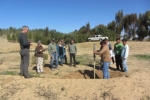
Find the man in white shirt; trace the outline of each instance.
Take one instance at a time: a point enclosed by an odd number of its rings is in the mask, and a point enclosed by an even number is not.
[[[125,39],[122,40],[123,45],[124,45],[122,49],[121,56],[122,61],[123,69],[124,72],[128,72],[128,69],[127,64],[126,64],[129,53],[129,46],[127,44],[127,40]]]

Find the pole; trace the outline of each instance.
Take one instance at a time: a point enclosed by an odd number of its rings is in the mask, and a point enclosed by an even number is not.
[[[93,54],[94,60],[94,70],[93,68],[94,72],[94,80],[95,78],[95,60],[96,56],[97,55]],[[93,47],[93,51],[96,51],[96,45],[94,43]]]

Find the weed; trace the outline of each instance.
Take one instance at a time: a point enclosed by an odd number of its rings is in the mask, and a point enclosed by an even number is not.
[[[138,54],[140,55],[134,55],[134,57],[145,60],[150,60],[150,55],[142,54]]]
[[[3,59],[0,59],[0,65],[2,65],[4,61]]]
[[[37,63],[37,59],[33,54],[31,57],[31,62],[32,64],[36,64]]]
[[[48,54],[44,54],[43,57],[44,61],[47,60],[48,60]]]
[[[0,73],[0,75],[18,75],[18,72],[16,71],[4,71]]]

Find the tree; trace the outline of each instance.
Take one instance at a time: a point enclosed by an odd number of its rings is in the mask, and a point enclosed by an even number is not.
[[[47,26],[44,31],[44,36],[47,37],[48,37],[49,29]]]
[[[12,39],[11,39],[14,43],[16,40],[16,35],[14,34],[12,34]]]
[[[116,30],[116,22],[114,20],[108,24],[107,27],[109,29],[115,32]]]
[[[124,18],[124,25],[123,25],[125,33],[130,37],[128,38],[135,37],[136,33],[137,23],[137,15],[135,14],[127,14]]]
[[[7,40],[10,41],[11,41],[11,35],[9,34],[7,34]]]
[[[123,29],[123,10],[119,10],[121,11],[118,11],[118,14],[117,12],[115,18],[116,22],[116,31],[117,37],[120,37],[121,32]]]

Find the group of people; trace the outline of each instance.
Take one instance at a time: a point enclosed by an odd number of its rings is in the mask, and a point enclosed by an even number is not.
[[[54,41],[56,40],[52,39],[50,44],[48,46],[48,51],[51,59],[50,64],[50,68],[53,70],[58,69],[59,61],[60,59],[60,65],[63,66],[63,63],[67,64],[67,58],[66,54],[67,50],[66,51],[67,44],[66,46],[63,40],[62,40],[58,42],[58,43],[57,45]],[[74,44],[74,40],[71,40],[70,44],[68,46],[68,51],[70,55],[70,66],[72,66],[72,57],[74,61],[74,67],[76,67],[76,58],[75,60],[76,56],[75,58],[77,52],[77,48],[75,42]],[[55,63],[55,67],[54,65]]]
[[[30,55],[29,51],[31,44],[32,46],[32,43],[28,41],[26,34],[28,33],[29,27],[27,26],[23,26],[22,28],[22,32],[20,33],[18,38],[20,46],[21,63],[20,64],[20,75],[25,77],[26,78],[30,78],[32,77],[28,74],[28,70]],[[63,40],[61,40],[56,44],[54,39],[53,38],[50,42],[50,44],[48,46],[48,52],[50,56],[50,68],[53,70],[58,69],[59,61],[60,59],[60,66],[63,66],[63,63],[67,64],[67,58],[66,54],[67,50],[66,51],[67,44],[66,46]],[[43,67],[43,53],[45,50],[42,45],[42,40],[41,42],[39,39],[38,44],[35,49],[35,53],[34,56],[37,57],[37,73],[42,73],[44,72]],[[76,58],[77,48],[75,42],[74,44],[74,40],[71,40],[70,44],[68,46],[68,52],[70,56],[70,68],[72,65],[72,58],[74,62],[74,67],[76,67]]]
[[[127,43],[127,40],[125,39],[122,40],[122,44],[120,38],[117,38],[116,41],[117,42],[114,46],[114,50],[112,50],[112,46],[111,45],[108,41],[108,39],[102,40],[100,43],[100,50],[94,51],[94,54],[100,55],[101,59],[102,69],[103,73],[103,77],[104,79],[108,79],[110,78],[109,69],[111,62],[113,62],[114,63],[116,60],[116,70],[119,70],[123,72],[126,72],[126,76],[128,76],[127,57],[128,59],[129,51],[129,47]],[[114,55],[115,57],[115,61],[114,60]]]
[[[100,43],[100,50],[97,50],[92,53],[99,55],[100,55],[101,59],[103,76],[104,79],[108,79],[110,78],[109,69],[110,63],[113,62],[113,64],[116,60],[116,70],[120,70],[124,72],[128,72],[128,69],[127,64],[126,64],[129,52],[129,47],[127,44],[127,40],[125,39],[122,40],[122,44],[121,41],[118,37],[116,40],[117,43],[114,46],[114,50],[113,50],[111,45],[108,41],[108,39],[102,40]],[[30,55],[29,50],[32,43],[28,41],[26,34],[28,33],[29,28],[28,26],[24,26],[22,27],[22,31],[20,34],[18,38],[20,46],[21,63],[20,64],[20,75],[25,77],[26,78],[30,78],[32,77],[28,74],[28,70]],[[67,44],[66,46],[63,40],[61,40],[56,44],[54,39],[53,38],[50,42],[50,43],[48,46],[48,52],[50,56],[50,68],[53,70],[58,69],[58,65],[63,66],[63,62],[67,64],[67,58],[66,54],[67,50],[66,51]],[[38,40],[38,44],[35,49],[35,55],[37,58],[37,73],[43,73],[43,53],[45,50],[42,45],[42,42]],[[74,44],[74,40],[71,40],[70,44],[68,46],[68,52],[70,56],[70,68],[72,65],[72,58],[74,61],[74,67],[76,67],[76,58],[77,48],[75,42]],[[115,55],[115,59],[114,61],[114,57]],[[59,62],[60,59],[60,64]]]

